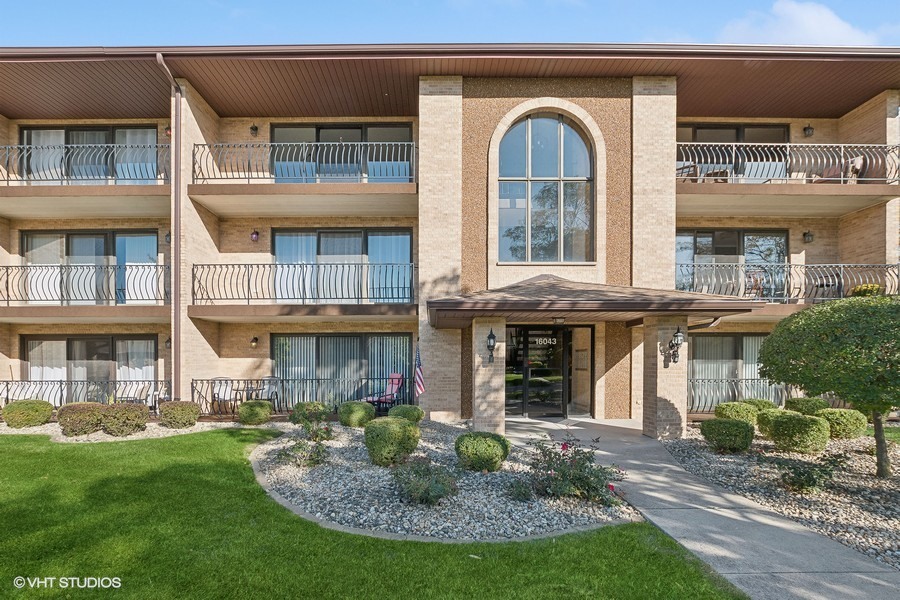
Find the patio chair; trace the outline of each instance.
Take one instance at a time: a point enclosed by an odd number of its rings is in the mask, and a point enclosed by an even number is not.
[[[699,171],[697,164],[693,163],[687,163],[676,167],[676,181],[679,183],[695,183],[698,181]]]
[[[234,390],[234,380],[224,377],[216,377],[211,380],[211,395],[210,412],[214,415],[231,415],[235,414],[237,405],[242,398],[241,392]]]
[[[400,392],[403,386],[405,378],[401,373],[391,373],[388,378],[388,381],[384,391],[380,394],[366,397],[361,400],[371,404],[379,411],[384,411],[389,409],[395,405],[400,396]]]
[[[269,376],[261,379],[258,387],[255,392],[254,400],[267,400],[272,403],[274,411],[279,413],[279,400],[280,378],[273,376]]]
[[[151,386],[152,382],[120,382],[125,384],[123,393],[117,397],[118,401],[149,404]]]

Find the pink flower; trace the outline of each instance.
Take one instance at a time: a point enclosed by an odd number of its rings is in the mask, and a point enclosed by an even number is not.
[[[565,452],[568,451],[569,447],[569,445],[565,442],[561,444],[561,451]]]
[[[608,484],[608,489],[612,492],[616,491],[615,490],[614,485],[612,484]]]

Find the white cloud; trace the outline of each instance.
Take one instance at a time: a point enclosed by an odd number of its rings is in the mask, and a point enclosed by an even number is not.
[[[751,11],[743,17],[728,22],[718,35],[718,42],[731,43],[862,46],[877,45],[880,39],[879,32],[863,30],[842,19],[831,8],[816,2],[801,2],[793,0],[776,0],[768,12]]]

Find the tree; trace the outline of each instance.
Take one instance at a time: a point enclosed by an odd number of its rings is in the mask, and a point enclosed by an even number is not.
[[[876,296],[843,299],[817,305],[797,313],[781,321],[764,341],[759,353],[760,375],[774,381],[797,386],[812,396],[832,392],[859,410],[872,416],[876,439],[877,477],[891,477],[891,468],[884,432],[884,415],[900,405],[900,297]]]

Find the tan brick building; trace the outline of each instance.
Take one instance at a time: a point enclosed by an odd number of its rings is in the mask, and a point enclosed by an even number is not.
[[[789,391],[758,376],[758,345],[779,319],[813,304],[858,293],[861,285],[897,294],[900,197],[900,55],[895,50],[713,46],[603,45],[434,45],[401,46],[7,49],[0,56],[0,403],[41,396],[55,402],[121,399],[155,404],[166,398],[195,399],[207,413],[229,413],[246,398],[269,398],[282,413],[298,401],[366,399],[380,406],[416,401],[435,419],[471,418],[476,428],[502,431],[507,416],[639,419],[650,436],[681,436],[688,414],[708,412],[719,402],[746,396],[782,400]],[[425,393],[414,393],[416,349],[423,363]]]

